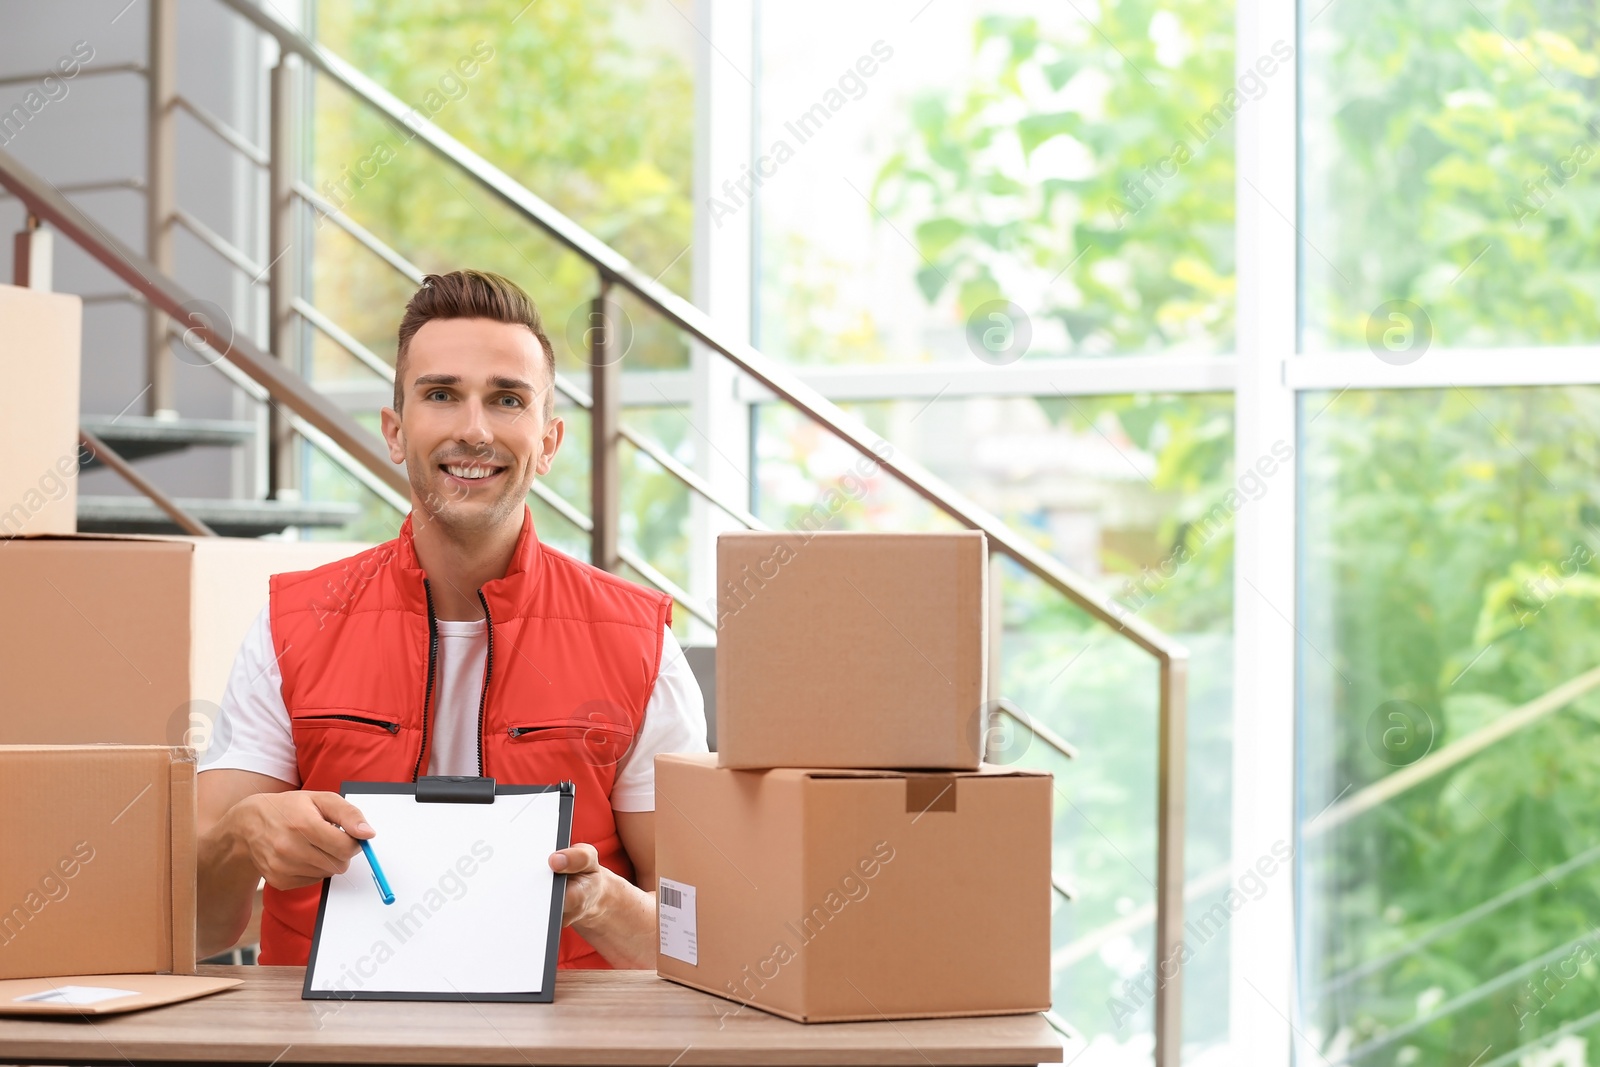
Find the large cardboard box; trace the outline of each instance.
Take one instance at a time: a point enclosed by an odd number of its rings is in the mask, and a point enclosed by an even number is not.
[[[658,905],[661,922],[660,976],[803,1022],[1024,1013],[1049,1008],[1051,781],[1049,774],[985,765],[979,771],[929,774],[827,769],[734,770],[717,767],[712,754],[675,754],[656,757]]]
[[[87,746],[0,746],[0,979],[96,974],[141,973],[195,973],[195,754],[185,747]]]
[[[0,371],[13,386],[0,395],[0,474],[0,533],[73,533],[76,529],[76,510],[80,392],[81,304],[78,296],[0,285]]]
[[[718,538],[718,640],[716,694],[720,763],[728,768],[848,767],[976,769],[981,761],[986,679],[986,539],[981,532],[888,534],[844,532],[726,532]]]
[[[79,535],[0,538],[0,675],[8,683],[0,708],[0,744],[204,744],[240,642],[268,598],[268,577],[274,573],[302,570],[355,554],[367,546],[353,543],[267,541],[229,538]],[[349,587],[329,589],[330,600],[349,595]]]

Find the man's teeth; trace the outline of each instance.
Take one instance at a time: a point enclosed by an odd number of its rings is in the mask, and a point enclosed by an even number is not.
[[[466,467],[445,465],[444,469],[453,476],[464,479],[473,480],[488,477],[498,472],[498,468],[476,467]]]

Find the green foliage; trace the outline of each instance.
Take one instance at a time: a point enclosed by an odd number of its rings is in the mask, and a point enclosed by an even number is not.
[[[1102,6],[1093,26],[1078,22],[1073,32],[1047,35],[1036,18],[991,16],[977,20],[973,46],[980,73],[969,86],[926,94],[912,106],[910,142],[882,166],[873,194],[887,217],[909,220],[924,265],[915,278],[927,301],[953,300],[963,318],[990,299],[1010,299],[1039,322],[1058,320],[1075,353],[1106,355],[1143,351],[1226,350],[1232,345],[1234,305],[1233,122],[1227,95],[1233,88],[1232,6],[1211,0],[1127,0]]]
[[[662,282],[685,292],[690,278],[692,85],[686,66],[675,57],[634,41],[620,23],[641,4],[584,5],[573,0],[540,0],[508,26],[508,6],[481,12],[436,0],[398,5],[363,1],[320,7],[322,40],[386,88],[647,271],[664,271]],[[428,270],[470,265],[495,268],[524,283],[538,298],[553,333],[563,334],[568,312],[586,302],[596,289],[593,273],[408,137],[352,104],[335,86],[319,85],[315,185]],[[651,337],[639,349],[638,356],[670,364],[678,344]]]
[[[1308,810],[1395,773],[1368,741],[1367,721],[1386,700],[1409,700],[1432,722],[1434,751],[1465,738],[1593,668],[1600,654],[1600,580],[1595,569],[1596,465],[1600,458],[1600,390],[1570,388],[1344,393],[1317,418],[1305,452],[1306,580],[1302,669],[1306,694]],[[1590,932],[1600,893],[1600,872],[1593,863],[1547,881],[1547,873],[1594,847],[1593,775],[1600,769],[1600,698],[1591,692],[1321,839],[1310,841],[1306,855],[1310,1025],[1329,1043],[1365,1044],[1421,1019],[1421,1028],[1374,1047],[1360,1064],[1468,1061],[1490,1043],[1502,1055],[1592,1011],[1595,968],[1536,997],[1527,980],[1545,981],[1538,968],[1518,979],[1514,969]],[[1436,931],[1446,935],[1355,980],[1338,977]],[[1444,924],[1519,886],[1526,892],[1474,921]],[[1430,1022],[1431,1007],[1460,997],[1469,999]],[[1309,396],[1308,410],[1319,411],[1332,397]]]
[[[1594,104],[1600,85],[1594,13],[1558,0],[1512,0],[1461,7],[1422,0],[1337,0],[1319,25],[1307,54],[1307,346],[1360,347],[1371,310],[1388,299],[1408,299],[1422,306],[1432,321],[1437,346],[1586,343],[1600,333],[1600,251],[1592,238],[1600,215],[1600,189],[1593,181],[1600,141]]]
[[[1344,394],[1316,422],[1307,442],[1304,636],[1331,659],[1303,649],[1308,810],[1394,773],[1366,740],[1367,720],[1385,700],[1411,701],[1433,726],[1435,749],[1463,739],[1590,670],[1600,656],[1595,481],[1600,396],[1577,388]],[[1307,346],[1362,347],[1372,308],[1402,298],[1422,305],[1436,333],[1427,359],[1449,359],[1442,347],[1590,342],[1600,328],[1595,225],[1600,209],[1591,173],[1600,141],[1593,104],[1600,82],[1593,11],[1558,0],[1505,0],[1462,8],[1419,1],[1338,0],[1309,39],[1307,57]],[[1597,697],[1588,693],[1314,843],[1307,853],[1307,1022],[1324,1047],[1357,1048],[1360,1065],[1470,1061],[1492,1044],[1494,1063],[1589,1015],[1600,971],[1562,948],[1591,931],[1600,882],[1591,859],[1564,876],[1548,874],[1593,848]],[[1469,911],[1511,893],[1476,920]],[[1351,978],[1355,966],[1396,957]],[[1333,398],[1307,397],[1309,411]]]

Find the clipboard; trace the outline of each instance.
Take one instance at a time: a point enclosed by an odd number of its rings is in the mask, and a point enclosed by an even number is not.
[[[413,782],[343,782],[340,793],[358,806],[377,832],[371,845],[395,899],[386,905],[366,857],[358,852],[344,873],[323,880],[302,999],[507,1002],[553,1002],[566,876],[549,870],[548,855],[570,845],[574,798],[574,785],[497,785],[493,778],[424,776]]]

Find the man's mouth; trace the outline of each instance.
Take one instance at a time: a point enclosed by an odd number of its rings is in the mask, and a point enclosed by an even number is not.
[[[480,483],[491,479],[505,471],[507,467],[499,466],[440,464],[439,469],[454,479],[469,483]]]

